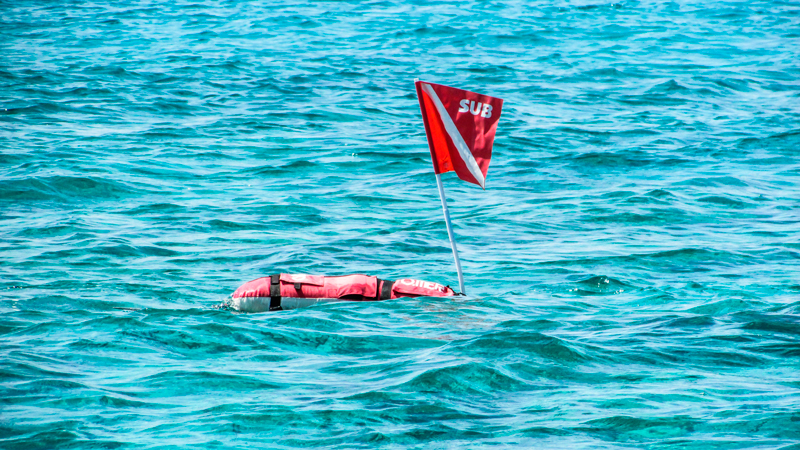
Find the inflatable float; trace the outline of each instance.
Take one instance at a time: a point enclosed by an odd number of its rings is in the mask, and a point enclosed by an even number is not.
[[[449,297],[458,295],[453,289],[436,283],[413,279],[385,280],[372,276],[358,274],[332,277],[326,276],[282,273],[250,281],[242,285],[232,294],[230,304],[234,309],[245,312],[279,311],[313,305],[317,303],[351,301],[377,301],[409,297]]]

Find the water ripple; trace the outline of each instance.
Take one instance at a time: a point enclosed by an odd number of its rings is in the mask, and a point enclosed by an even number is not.
[[[800,293],[797,212],[800,130],[796,7],[788,2],[708,3],[597,2],[403,3],[388,0],[369,3],[130,2],[78,4],[0,2],[0,337],[0,448],[130,447],[531,448],[796,448],[798,443]],[[470,297],[327,304],[274,314],[244,314],[217,308],[241,282],[279,272],[330,274],[368,273],[391,279],[411,276],[453,285],[455,275],[413,87],[414,77],[496,95],[506,100],[485,192],[443,174]]]

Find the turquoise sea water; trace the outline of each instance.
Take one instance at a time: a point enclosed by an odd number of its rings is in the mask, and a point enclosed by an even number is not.
[[[0,448],[529,448],[800,449],[800,6],[795,2],[462,2],[28,1],[0,0]],[[216,308],[240,283],[279,271],[335,275],[362,272],[390,279],[410,276],[455,285],[456,278],[413,84],[414,77],[501,97],[505,102],[485,190],[444,175],[470,296],[464,298],[333,304],[277,313],[245,314]]]

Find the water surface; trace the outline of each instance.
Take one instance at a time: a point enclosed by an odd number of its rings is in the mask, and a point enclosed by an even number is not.
[[[660,448],[679,449],[800,448],[800,208],[800,63],[800,8],[793,2],[406,2],[266,2],[224,1],[0,2],[0,446],[7,448]],[[328,274],[368,273],[388,279],[412,276],[451,285],[457,284],[413,84],[414,77],[501,97],[505,101],[485,190],[444,175],[469,297],[332,304],[279,313],[245,314],[214,308],[244,281],[278,272]]]

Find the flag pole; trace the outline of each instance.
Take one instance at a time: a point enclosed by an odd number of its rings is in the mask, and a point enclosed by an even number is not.
[[[435,173],[440,197],[449,238],[452,249],[458,275],[459,285],[461,294],[465,294],[465,291],[463,275],[456,244],[453,232],[446,198],[440,174]]]

